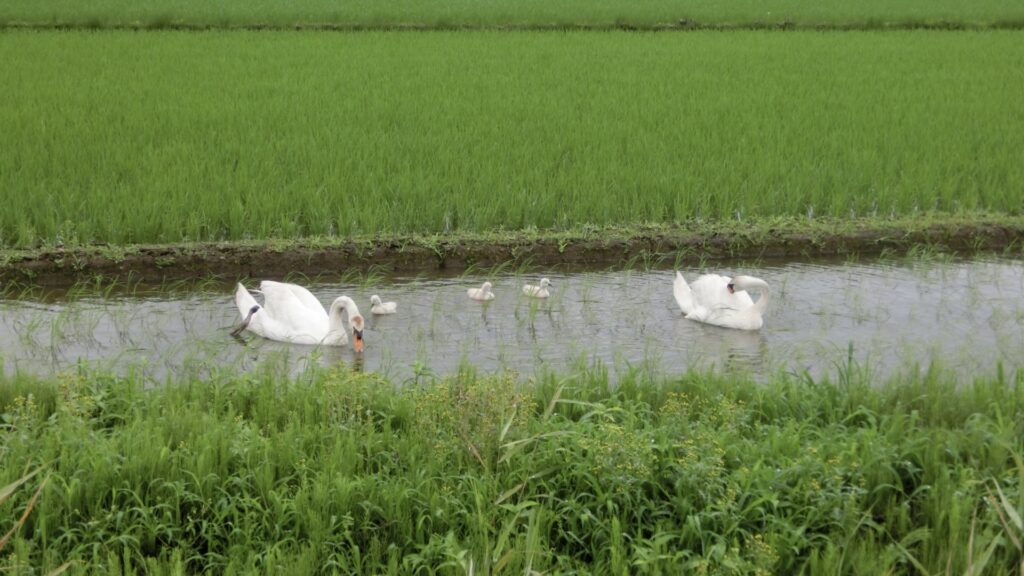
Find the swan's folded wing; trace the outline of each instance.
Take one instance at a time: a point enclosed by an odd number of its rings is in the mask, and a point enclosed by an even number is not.
[[[710,310],[725,309],[741,310],[752,305],[753,302],[749,294],[744,291],[728,292],[728,286],[733,278],[716,274],[705,274],[698,278],[691,286],[693,294],[693,300],[696,306],[703,306]]]
[[[269,289],[275,291],[288,290],[300,301],[302,305],[316,313],[321,311],[325,311],[322,303],[307,289],[301,286],[295,284],[270,281],[261,281],[261,290],[265,290]]]
[[[318,301],[315,307],[307,304],[299,296],[293,288],[299,288],[307,293],[309,298],[316,299],[312,295],[300,287],[290,284],[268,281],[262,281],[260,289],[264,296],[264,306],[266,313],[287,330],[298,333],[326,334],[329,323],[327,313],[323,307]]]
[[[677,271],[673,287],[674,296],[677,303],[684,314],[688,315],[693,312],[695,307],[693,299],[693,294],[688,284],[680,272]]]
[[[238,283],[234,297],[236,305],[243,320],[247,317],[249,312],[253,306],[257,305],[258,303],[251,295],[247,289],[240,283]]]

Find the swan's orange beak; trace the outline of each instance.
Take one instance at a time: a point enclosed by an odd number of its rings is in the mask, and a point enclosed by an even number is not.
[[[355,353],[362,353],[364,346],[363,338],[363,334],[362,330],[353,330],[354,339],[353,346]]]

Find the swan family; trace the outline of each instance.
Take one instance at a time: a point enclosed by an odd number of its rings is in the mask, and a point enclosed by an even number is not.
[[[246,329],[267,339],[291,343],[333,346],[347,346],[350,333],[355,352],[362,352],[365,321],[354,301],[349,296],[338,296],[327,310],[309,290],[296,284],[264,280],[254,292],[263,296],[261,305],[240,282],[237,286],[234,299],[243,323],[231,333],[236,336]],[[763,315],[769,303],[769,284],[760,278],[741,275],[732,278],[715,274],[704,274],[689,284],[678,270],[673,285],[673,296],[686,319],[722,327],[744,330],[759,330],[763,324]],[[523,295],[536,298],[548,298],[551,281],[543,277],[537,285],[526,284],[522,288]],[[478,288],[469,288],[466,295],[472,300],[489,301],[495,298],[491,282],[485,282]],[[383,302],[377,294],[371,297],[371,313],[376,314],[394,314],[397,310],[396,302]],[[756,301],[751,298],[750,292],[760,295]]]

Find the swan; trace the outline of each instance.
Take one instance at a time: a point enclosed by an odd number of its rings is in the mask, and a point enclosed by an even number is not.
[[[397,310],[397,304],[394,302],[382,302],[380,297],[374,294],[371,298],[371,313],[376,314],[394,314]]]
[[[491,282],[488,281],[483,283],[480,288],[471,288],[467,290],[468,297],[475,300],[484,301],[492,300],[496,297],[491,290],[492,286]]]
[[[530,285],[528,284],[523,286],[522,291],[525,295],[538,298],[548,298],[550,294],[547,288],[552,284],[548,278],[542,278],[540,281],[539,286]]]
[[[764,280],[750,276],[738,276],[731,278],[715,274],[706,274],[701,276],[690,285],[686,281],[681,273],[677,271],[674,283],[674,296],[686,318],[722,327],[746,330],[759,330],[763,324],[762,316],[769,304],[769,286]],[[759,292],[760,296],[755,303],[747,291]]]
[[[344,346],[348,344],[348,330],[353,332],[353,347],[356,352],[362,352],[364,321],[354,301],[346,295],[335,299],[327,312],[315,296],[305,288],[294,284],[263,280],[256,292],[263,294],[263,305],[259,304],[245,287],[239,282],[235,294],[235,302],[243,319],[242,323],[231,335],[237,335],[247,329],[265,338],[288,343],[334,346]],[[348,312],[348,327],[344,322],[342,312]]]

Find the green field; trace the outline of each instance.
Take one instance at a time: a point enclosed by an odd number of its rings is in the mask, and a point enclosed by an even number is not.
[[[525,384],[505,376],[460,375],[397,388],[373,375],[354,375],[342,366],[289,380],[272,370],[253,375],[215,374],[206,381],[172,381],[148,391],[141,380],[83,373],[46,381],[0,376],[3,435],[0,487],[41,466],[4,507],[7,527],[28,508],[27,521],[0,557],[0,565],[15,574],[50,569],[72,560],[70,573],[479,574],[533,573],[694,574],[1012,574],[1018,570],[1024,499],[1024,376],[1006,377],[1002,373],[962,383],[939,370],[879,383],[860,366],[844,366],[831,383],[780,376],[766,383],[698,374],[669,379],[642,372],[630,373],[609,393],[608,372],[593,366],[568,379],[545,373]],[[40,499],[29,509],[30,496],[48,475]]]
[[[946,222],[1012,222],[1024,211],[1024,2],[936,0],[765,0],[519,1],[303,0],[283,2],[0,0],[0,264],[9,263],[8,249],[104,245],[110,260],[124,259],[130,244],[234,240],[265,247],[429,234],[494,241],[518,236],[574,238],[636,230],[724,230],[764,249],[783,222],[803,233],[886,221],[905,228]],[[576,374],[457,374],[395,382],[339,366],[291,375],[268,360],[253,374],[212,366],[157,382],[89,370],[47,378],[11,375],[0,362],[0,573],[139,574],[864,574],[1024,574],[1024,371],[997,367],[969,382],[941,368],[910,368],[884,381],[863,365],[839,365],[830,381],[782,372],[762,383],[736,374],[654,374],[638,367],[612,382],[605,366],[580,366]],[[716,30],[625,31],[630,28],[721,28]],[[168,251],[147,266],[175,265]],[[91,272],[87,257],[67,265]]]
[[[1024,98],[1024,43],[1017,32],[697,32],[682,34],[611,32],[471,32],[392,33],[233,32],[7,32],[0,34],[6,88],[0,92],[0,203],[0,246],[149,242],[400,233],[570,228],[574,226],[789,216],[889,217],[934,212],[989,211],[1019,215],[1024,197]]]
[[[795,0],[742,0],[726,3],[709,0],[643,0],[631,2],[600,0],[518,0],[512,3],[483,0],[424,1],[404,0],[299,0],[295,2],[179,0],[126,1],[122,0],[6,0],[0,4],[0,24],[20,23],[37,25],[136,26],[198,25],[219,26],[319,24],[356,26],[422,25],[427,26],[491,26],[495,25],[532,26],[567,25],[601,26],[618,25],[645,26],[676,23],[684,19],[710,25],[755,25],[772,24],[862,26],[952,24],[1020,27],[1024,22],[1024,5],[1003,0],[976,0],[969,2],[950,0],[859,0],[854,2]]]

